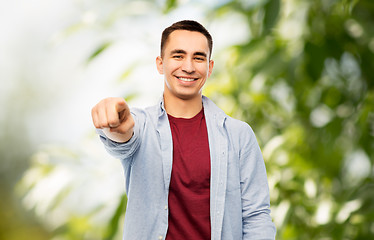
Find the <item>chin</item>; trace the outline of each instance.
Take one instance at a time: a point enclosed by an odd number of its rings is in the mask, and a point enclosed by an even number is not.
[[[201,94],[195,94],[197,93],[191,94],[182,94],[184,93],[180,94],[179,93],[178,97],[183,100],[189,100],[194,99],[198,97],[201,97]]]

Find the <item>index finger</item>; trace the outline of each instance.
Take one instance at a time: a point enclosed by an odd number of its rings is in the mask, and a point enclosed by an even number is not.
[[[119,101],[115,104],[115,108],[117,112],[121,112],[127,109],[128,108],[126,103],[124,99],[121,99],[121,101]]]

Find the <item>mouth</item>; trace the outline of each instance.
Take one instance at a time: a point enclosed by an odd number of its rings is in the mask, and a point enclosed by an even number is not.
[[[190,82],[198,80],[198,78],[184,77],[179,77],[177,76],[175,77],[182,81],[186,82]]]

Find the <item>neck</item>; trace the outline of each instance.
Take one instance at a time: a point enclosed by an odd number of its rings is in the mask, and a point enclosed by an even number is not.
[[[185,99],[174,98],[170,98],[170,97],[164,94],[164,103],[166,112],[170,115],[174,117],[181,118],[191,118],[195,116],[200,112],[203,106],[202,103],[202,97],[201,95],[198,97],[190,99],[185,100]]]

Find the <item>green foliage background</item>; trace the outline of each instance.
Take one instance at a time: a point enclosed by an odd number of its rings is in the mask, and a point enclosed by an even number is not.
[[[235,14],[241,17],[248,32],[248,38],[242,43],[214,53],[215,69],[204,91],[210,97],[229,114],[249,123],[254,130],[264,154],[269,180],[273,218],[278,228],[277,239],[374,239],[374,81],[372,72],[374,67],[374,2],[370,0],[260,0],[256,1],[230,0],[214,4],[207,10],[205,22],[209,25],[219,19]],[[100,226],[92,225],[89,216],[73,216],[60,228],[51,230],[36,221],[31,213],[25,214],[14,195],[5,195],[1,202],[2,216],[1,228],[0,239],[121,239],[122,222],[127,198],[122,196],[108,222]],[[82,155],[69,148],[62,155],[53,151],[46,151],[52,159],[79,159]],[[34,161],[29,170],[42,169],[50,174],[60,162],[46,162]],[[168,15],[183,4],[178,1],[166,1],[156,10]],[[110,48],[111,42],[105,42],[97,48],[87,60],[87,64]],[[24,179],[20,182],[26,192],[32,190],[41,179]],[[104,26],[113,24],[122,17],[117,11],[102,21]],[[2,194],[11,192],[15,183],[7,185],[2,181]],[[2,144],[1,151],[2,157],[7,157],[6,152],[11,148]],[[24,167],[18,167],[16,173],[18,179]],[[79,31],[79,26],[73,26],[67,31]],[[131,69],[124,72],[123,79],[131,73]],[[13,154],[21,159],[25,156]],[[59,208],[59,201],[53,207]]]
[[[285,14],[286,1],[264,1],[260,4],[246,7],[244,2],[233,1],[215,10],[214,15],[234,10],[247,17],[252,39],[242,45],[232,46],[228,60],[213,77],[219,81],[212,84],[209,94],[219,102],[227,106],[227,110],[234,116],[245,120],[252,125],[262,146],[271,184],[272,206],[285,207],[284,220],[278,228],[278,239],[373,239],[374,205],[373,166],[374,152],[374,116],[373,43],[374,3],[370,1],[292,1],[297,9]],[[281,33],[282,23],[293,18],[301,28],[298,38],[291,38]],[[369,167],[365,173],[349,171],[357,164]],[[352,159],[360,156],[371,164],[366,164],[359,161],[351,164]],[[316,215],[319,210],[326,214],[326,220],[319,220]],[[271,151],[266,151],[271,141],[278,144]],[[347,215],[343,214],[353,203],[357,204]],[[310,184],[316,188],[308,194]]]

